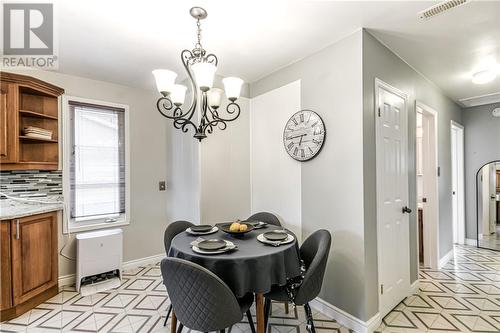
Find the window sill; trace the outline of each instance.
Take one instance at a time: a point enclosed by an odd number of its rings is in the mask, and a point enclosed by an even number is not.
[[[70,222],[66,232],[63,232],[63,234],[76,233],[87,231],[97,230],[101,229],[105,229],[124,226],[129,225],[130,223],[128,219],[124,220],[119,220],[115,222],[104,222],[88,224],[78,226],[77,223],[72,223]]]

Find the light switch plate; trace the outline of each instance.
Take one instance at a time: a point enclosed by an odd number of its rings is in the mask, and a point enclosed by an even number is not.
[[[166,182],[164,181],[159,181],[159,191],[165,191],[166,189]]]

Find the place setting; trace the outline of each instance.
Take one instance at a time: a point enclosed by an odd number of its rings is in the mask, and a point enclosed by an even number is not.
[[[188,234],[200,236],[198,235],[207,235],[216,233],[219,229],[217,226],[207,225],[193,225],[185,230]]]
[[[262,243],[269,245],[276,246],[278,246],[291,243],[295,240],[294,236],[288,233],[286,230],[282,229],[283,230],[273,230],[262,233],[257,236],[257,240]]]
[[[205,254],[209,255],[225,253],[236,249],[238,247],[232,242],[227,240],[215,239],[205,239],[200,237],[190,243],[194,252],[201,254]]]

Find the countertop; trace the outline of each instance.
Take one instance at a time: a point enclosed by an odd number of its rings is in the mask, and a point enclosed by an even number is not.
[[[0,220],[12,219],[39,214],[61,210],[64,208],[64,204],[62,202],[62,196],[57,195],[55,196],[50,196],[37,198],[33,198],[30,200],[35,200],[38,202],[29,202],[12,199],[6,199],[0,200]],[[48,202],[46,203],[42,203],[38,201]]]

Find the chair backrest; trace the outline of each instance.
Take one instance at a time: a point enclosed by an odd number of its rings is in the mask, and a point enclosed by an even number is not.
[[[236,298],[231,290],[223,281],[210,271],[198,265],[188,261],[177,258],[167,257],[161,261],[161,269],[165,285],[173,308],[177,317],[183,325],[191,329],[203,332],[217,331],[231,326],[241,320],[243,316]]]
[[[277,216],[271,213],[267,212],[259,212],[252,215],[248,218],[248,220],[252,220],[265,222],[272,225],[278,226],[282,227],[280,221]]]
[[[188,228],[195,225],[187,221],[176,221],[171,223],[170,223],[165,230],[164,235],[164,244],[167,256],[173,239],[176,235],[184,231]]]
[[[304,279],[297,292],[295,299],[295,304],[302,305],[307,303],[317,297],[321,289],[331,245],[331,234],[326,230],[321,229],[315,232],[306,239],[300,248],[300,252],[301,258],[304,262],[306,267],[306,273]]]

